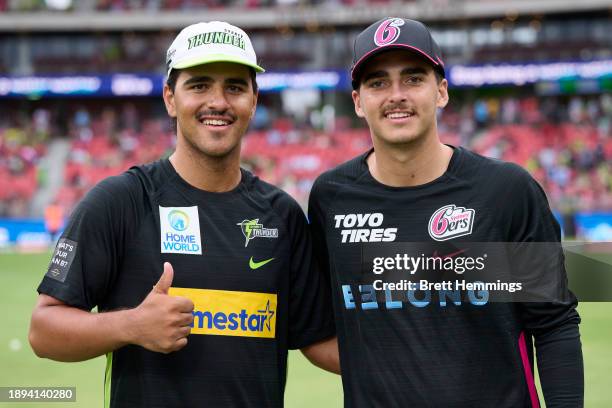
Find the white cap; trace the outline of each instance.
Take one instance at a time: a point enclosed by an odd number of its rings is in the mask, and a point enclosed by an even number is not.
[[[182,69],[213,62],[231,62],[245,65],[251,67],[257,72],[264,72],[264,69],[257,65],[257,58],[248,35],[241,29],[225,22],[213,21],[193,24],[185,28],[179,33],[170,46],[166,55],[166,67],[168,76],[172,69]]]

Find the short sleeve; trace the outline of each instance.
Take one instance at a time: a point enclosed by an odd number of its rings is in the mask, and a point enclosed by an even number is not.
[[[72,213],[66,228],[58,241],[45,275],[38,288],[39,293],[48,295],[77,308],[89,310],[102,303],[112,285],[120,263],[126,235],[129,228],[135,221],[132,211],[133,197],[128,188],[129,176],[125,174],[104,180],[87,193]]]
[[[296,349],[304,347],[335,335],[330,287],[327,280],[312,258],[312,241],[306,218],[297,203],[293,202],[290,217],[292,248],[291,273],[291,286],[289,302],[289,349]]]
[[[313,241],[313,259],[316,265],[329,280],[329,258],[326,241],[325,228],[325,216],[320,206],[319,196],[320,194],[320,189],[318,181],[313,186],[309,197],[308,212],[308,217],[310,229]]]

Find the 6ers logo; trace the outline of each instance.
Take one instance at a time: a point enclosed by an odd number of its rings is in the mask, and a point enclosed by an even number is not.
[[[383,21],[377,29],[374,36],[374,41],[377,46],[382,46],[390,44],[394,42],[399,38],[400,32],[400,27],[405,24],[404,20],[400,18],[391,18]]]
[[[462,236],[471,234],[474,220],[475,210],[462,207],[457,207],[454,203],[440,208],[434,212],[430,219],[428,228],[430,236],[437,241],[443,241]]]

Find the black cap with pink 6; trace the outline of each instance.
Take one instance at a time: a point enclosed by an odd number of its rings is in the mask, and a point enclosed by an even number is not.
[[[422,23],[414,20],[392,17],[388,17],[374,23],[360,33],[356,38],[354,44],[353,63],[351,69],[351,77],[353,89],[359,87],[359,78],[360,72],[366,62],[371,58],[385,51],[393,49],[404,49],[415,53],[431,64],[436,71],[445,77],[444,66],[440,49],[427,27]]]

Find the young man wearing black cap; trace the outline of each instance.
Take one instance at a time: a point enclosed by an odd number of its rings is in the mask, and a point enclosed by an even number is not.
[[[519,166],[485,158],[462,148],[441,144],[437,131],[436,110],[448,104],[447,82],[440,50],[426,27],[420,22],[399,18],[384,18],[364,30],[355,40],[352,73],[355,113],[368,122],[374,149],[320,176],[313,185],[309,205],[309,217],[314,234],[315,256],[330,276],[339,343],[346,407],[537,407],[539,403],[534,383],[533,346],[537,349],[538,368],[547,407],[580,407],[583,403],[583,366],[575,298],[567,289],[561,253],[555,252],[553,274],[558,278],[562,301],[531,303],[489,302],[485,291],[466,293],[446,289],[421,291],[419,286],[382,286],[383,280],[407,265],[407,258],[374,256],[369,249],[409,243],[429,246],[500,242],[513,243],[552,242],[559,252],[560,232],[541,187]],[[434,251],[430,259],[466,259],[466,253]],[[411,258],[414,262],[426,261],[425,251]]]
[[[39,356],[62,361],[79,361],[106,354],[105,407],[282,407],[287,368],[287,350],[300,348],[312,362],[335,372],[339,370],[327,287],[311,264],[311,242],[306,220],[298,204],[285,193],[240,168],[240,144],[257,104],[256,72],[262,72],[247,34],[239,28],[220,21],[190,25],[180,32],[167,52],[168,79],[163,92],[168,114],[177,120],[177,146],[170,158],[133,168],[121,175],[104,180],[91,190],[77,207],[58,244],[46,274],[38,288],[39,299],[32,316],[30,343]],[[99,313],[89,312],[97,306]]]

